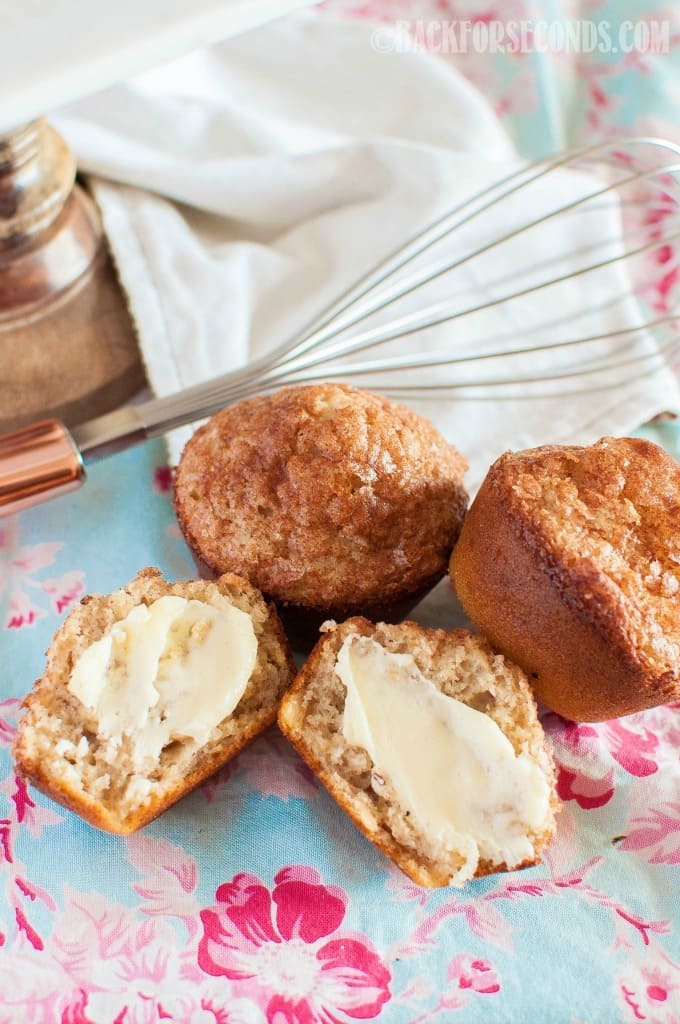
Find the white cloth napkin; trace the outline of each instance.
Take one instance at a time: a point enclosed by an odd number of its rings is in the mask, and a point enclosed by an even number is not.
[[[240,366],[292,335],[371,266],[439,214],[517,166],[513,147],[485,100],[445,62],[422,53],[384,54],[371,48],[372,26],[308,13],[278,22],[166,66],[72,107],[55,119],[91,180],[137,327],[151,385],[156,395],[165,395]],[[489,399],[487,389],[460,401],[439,393],[409,402],[427,415],[468,458],[473,489],[500,451],[552,442],[588,442],[605,434],[624,434],[660,409],[679,404],[676,378],[667,370],[601,391],[554,396],[555,385],[520,385],[512,393],[529,390],[531,399]],[[623,268],[615,267],[436,327],[368,355],[438,352],[465,354],[500,346],[508,348],[617,329],[638,321]],[[616,207],[602,205],[582,216],[556,218],[507,244],[468,261],[422,293],[417,291],[394,307],[398,315],[443,301],[462,309],[534,283],[552,260],[558,273],[580,265],[573,253],[602,238],[598,256],[612,255],[620,244]],[[438,262],[446,253],[467,254],[495,237],[595,188],[590,176],[561,171],[472,220],[417,266]],[[573,361],[579,349],[497,362],[429,371],[435,382],[518,372],[522,377]],[[169,437],[171,458],[176,461],[188,434],[184,429]],[[630,368],[592,378],[597,385],[632,377]],[[597,356],[620,352],[621,336],[598,344]],[[361,381],[377,390],[396,377],[371,376]]]

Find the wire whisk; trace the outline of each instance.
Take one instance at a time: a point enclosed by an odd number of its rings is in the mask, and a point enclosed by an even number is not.
[[[478,187],[370,271],[299,332],[247,366],[169,396],[125,407],[68,430],[56,420],[45,421],[0,438],[0,515],[19,510],[82,482],[84,463],[209,416],[230,403],[285,386],[334,379],[347,380],[417,404],[419,396],[445,399],[447,417],[457,402],[506,402],[509,416],[535,399],[541,416],[547,411],[539,402],[586,392],[636,393],[640,379],[663,370],[680,344],[680,267],[677,245],[680,234],[680,146],[654,138],[633,138],[576,148],[517,168]],[[474,409],[474,424],[484,429],[482,407]]]
[[[680,342],[678,307],[680,300],[680,266],[675,246],[680,236],[679,197],[680,147],[654,138],[634,138],[578,148],[520,167],[476,192],[409,240],[296,335],[247,367],[163,400],[165,426],[202,418],[230,402],[287,385],[339,378],[368,383],[380,374],[379,391],[399,395],[426,391],[460,399],[544,397],[547,385],[594,390],[622,385],[646,373],[656,372]],[[428,333],[446,323],[451,328],[429,347]],[[418,344],[398,345],[418,334]],[[437,285],[437,301],[426,300]],[[490,318],[499,328],[487,333]]]
[[[499,178],[469,185],[467,198],[445,212],[379,264],[294,336],[243,368],[174,394],[129,406],[69,429],[52,419],[0,437],[0,515],[23,509],[83,482],[83,463],[126,449],[133,444],[209,417],[232,402],[286,386],[339,378],[417,403],[420,396],[444,398],[441,417],[455,416],[456,402],[466,401],[475,430],[486,430],[480,401],[505,402],[505,423],[534,399],[540,421],[554,409],[540,402],[597,391],[630,396],[639,392],[638,380],[665,370],[680,342],[680,267],[677,246],[680,235],[680,146],[655,138],[633,138],[584,146],[516,168]]]

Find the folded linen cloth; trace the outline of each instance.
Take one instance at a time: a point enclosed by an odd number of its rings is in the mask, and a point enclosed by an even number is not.
[[[373,265],[426,224],[517,165],[517,154],[485,100],[466,80],[438,58],[417,52],[387,54],[372,48],[372,26],[304,12],[167,65],[70,108],[55,119],[90,179],[138,330],[151,388],[162,396],[245,364],[294,334]],[[593,378],[602,391],[555,395],[555,385],[522,385],[533,397],[489,400],[484,389],[458,401],[440,392],[405,400],[425,414],[467,455],[473,488],[500,451],[550,442],[587,442],[606,434],[623,434],[663,408],[680,404],[676,379],[669,369],[622,383],[620,371]],[[502,346],[502,350],[585,334],[610,332],[640,322],[622,266],[613,267],[429,329],[367,355],[443,352],[465,354]],[[396,316],[443,302],[461,309],[534,284],[553,260],[556,270],[578,269],[573,256],[594,238],[604,240],[598,258],[614,254],[620,244],[616,206],[599,204],[579,217],[553,218],[503,246],[493,248],[397,303]],[[597,183],[588,175],[557,172],[463,226],[440,250],[419,258],[418,266],[478,249],[502,232],[539,218],[560,204],[590,193]],[[574,352],[534,353],[520,365],[522,377],[569,364]],[[430,379],[437,383],[478,377],[479,363],[449,370],[433,367]],[[185,428],[169,436],[170,457],[176,462],[190,430]],[[372,374],[359,381],[376,390],[405,378]],[[620,351],[622,337],[598,343],[598,359]],[[519,366],[504,359],[484,370],[493,378]],[[638,344],[647,349],[655,343],[645,336]]]

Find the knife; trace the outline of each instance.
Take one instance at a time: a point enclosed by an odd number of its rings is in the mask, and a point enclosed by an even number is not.
[[[251,381],[262,371],[258,361],[242,369],[184,390],[180,393],[134,405],[126,406],[69,429],[59,419],[45,419],[0,436],[0,517],[16,513],[56,496],[76,490],[84,483],[88,464],[163,434],[177,427],[209,417],[227,404],[255,391]],[[268,390],[267,381],[262,381],[262,391]]]

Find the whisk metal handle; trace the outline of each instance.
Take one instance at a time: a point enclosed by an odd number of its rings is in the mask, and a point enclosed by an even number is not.
[[[0,436],[0,516],[6,516],[23,510],[50,498],[76,489],[84,482],[85,472],[80,452],[66,427],[57,419],[46,419],[4,435]]]

